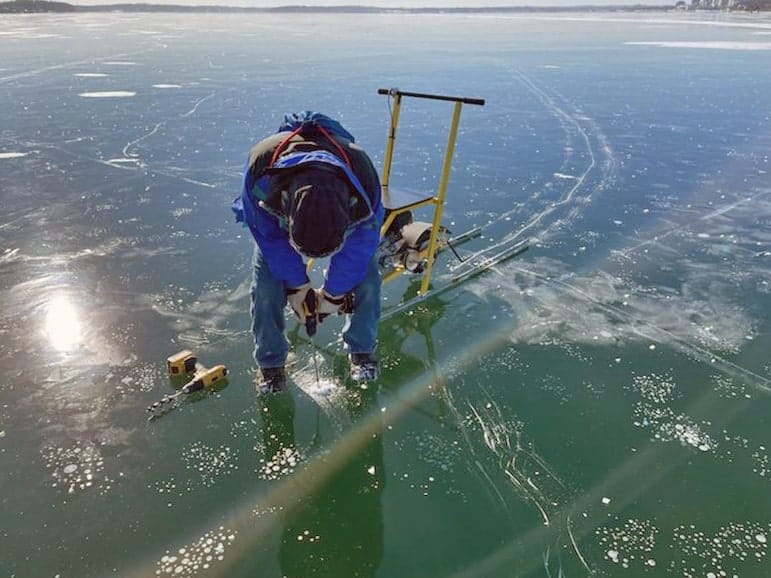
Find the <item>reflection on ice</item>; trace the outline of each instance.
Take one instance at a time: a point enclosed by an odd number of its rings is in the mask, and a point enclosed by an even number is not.
[[[76,309],[66,297],[60,296],[53,298],[48,304],[44,331],[52,347],[58,351],[70,351],[75,349],[81,344],[83,335],[81,323]]]
[[[97,91],[95,92],[89,92],[79,93],[79,96],[86,98],[124,98],[136,96],[136,92],[130,91]]]

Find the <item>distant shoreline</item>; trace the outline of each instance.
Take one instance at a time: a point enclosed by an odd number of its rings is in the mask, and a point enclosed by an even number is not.
[[[388,14],[392,13],[421,14],[481,13],[572,12],[600,12],[618,11],[623,12],[656,12],[673,10],[675,6],[670,4],[654,5],[639,5],[597,6],[591,5],[566,7],[562,6],[541,7],[527,6],[465,8],[461,7],[433,8],[428,7],[418,8],[386,8],[367,6],[315,6],[289,5],[277,7],[255,7],[137,3],[127,3],[92,5],[86,6],[51,0],[13,0],[0,3],[0,13],[85,12],[187,12],[258,13],[341,13],[364,14]]]
[[[766,11],[771,10],[771,0],[708,0],[715,7],[707,6],[689,7],[681,0],[673,4],[650,5],[636,4],[623,4],[607,6],[590,5],[558,6],[460,7],[451,7],[385,8],[361,5],[349,6],[316,6],[288,5],[276,7],[254,7],[139,3],[123,3],[92,5],[77,5],[54,0],[12,0],[0,3],[0,13],[39,13],[52,12],[61,13],[84,12],[172,12],[265,13],[340,13],[363,14],[455,14],[514,13],[616,12],[649,12],[676,11],[680,12],[728,10],[745,12]]]

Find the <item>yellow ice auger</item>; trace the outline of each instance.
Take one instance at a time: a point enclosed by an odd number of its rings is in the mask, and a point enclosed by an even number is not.
[[[428,290],[434,261],[437,253],[448,246],[452,249],[451,241],[447,237],[448,230],[440,224],[445,200],[460,117],[463,104],[483,106],[486,102],[482,99],[402,91],[394,88],[388,89],[380,88],[377,93],[392,98],[390,123],[381,179],[382,195],[386,216],[381,232],[380,264],[383,272],[383,282],[388,282],[404,272],[423,275],[418,294],[425,294]],[[403,97],[453,102],[454,106],[440,178],[436,194],[423,194],[392,188],[389,183],[397,132]],[[412,221],[412,210],[433,204],[433,217],[431,223],[417,222]],[[455,238],[452,242],[459,243],[478,235],[481,230],[475,229]]]

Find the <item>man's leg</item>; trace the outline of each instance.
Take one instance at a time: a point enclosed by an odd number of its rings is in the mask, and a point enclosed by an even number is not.
[[[253,276],[251,288],[251,305],[250,310],[252,322],[252,332],[254,339],[254,359],[266,377],[266,370],[283,368],[288,352],[288,343],[284,333],[285,328],[284,309],[286,302],[286,296],[283,284],[273,276],[263,258],[259,248],[255,246],[252,262],[253,268]]]
[[[351,357],[352,365],[352,377],[357,381],[377,378],[377,366],[374,354],[377,343],[377,334],[381,302],[381,278],[376,256],[372,257],[365,278],[354,290],[354,312],[347,317],[342,333],[344,342]],[[357,372],[356,364],[364,367],[363,371]]]

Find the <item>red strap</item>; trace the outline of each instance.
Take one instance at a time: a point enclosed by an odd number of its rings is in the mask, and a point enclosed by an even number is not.
[[[340,144],[320,125],[317,125],[317,127],[337,149],[340,152],[343,159],[349,168],[353,168],[350,160],[347,154]]]
[[[276,147],[270,161],[269,167],[273,166],[283,150],[284,150],[293,137],[299,134],[303,130],[303,125],[301,125],[291,133]],[[352,169],[352,164],[347,154],[341,145],[320,125],[316,125],[316,127],[337,149],[348,167]]]
[[[278,158],[279,155],[291,140],[295,136],[300,133],[302,129],[302,125],[301,125],[286,137],[276,148],[271,158],[270,164],[267,166],[272,167]]]

